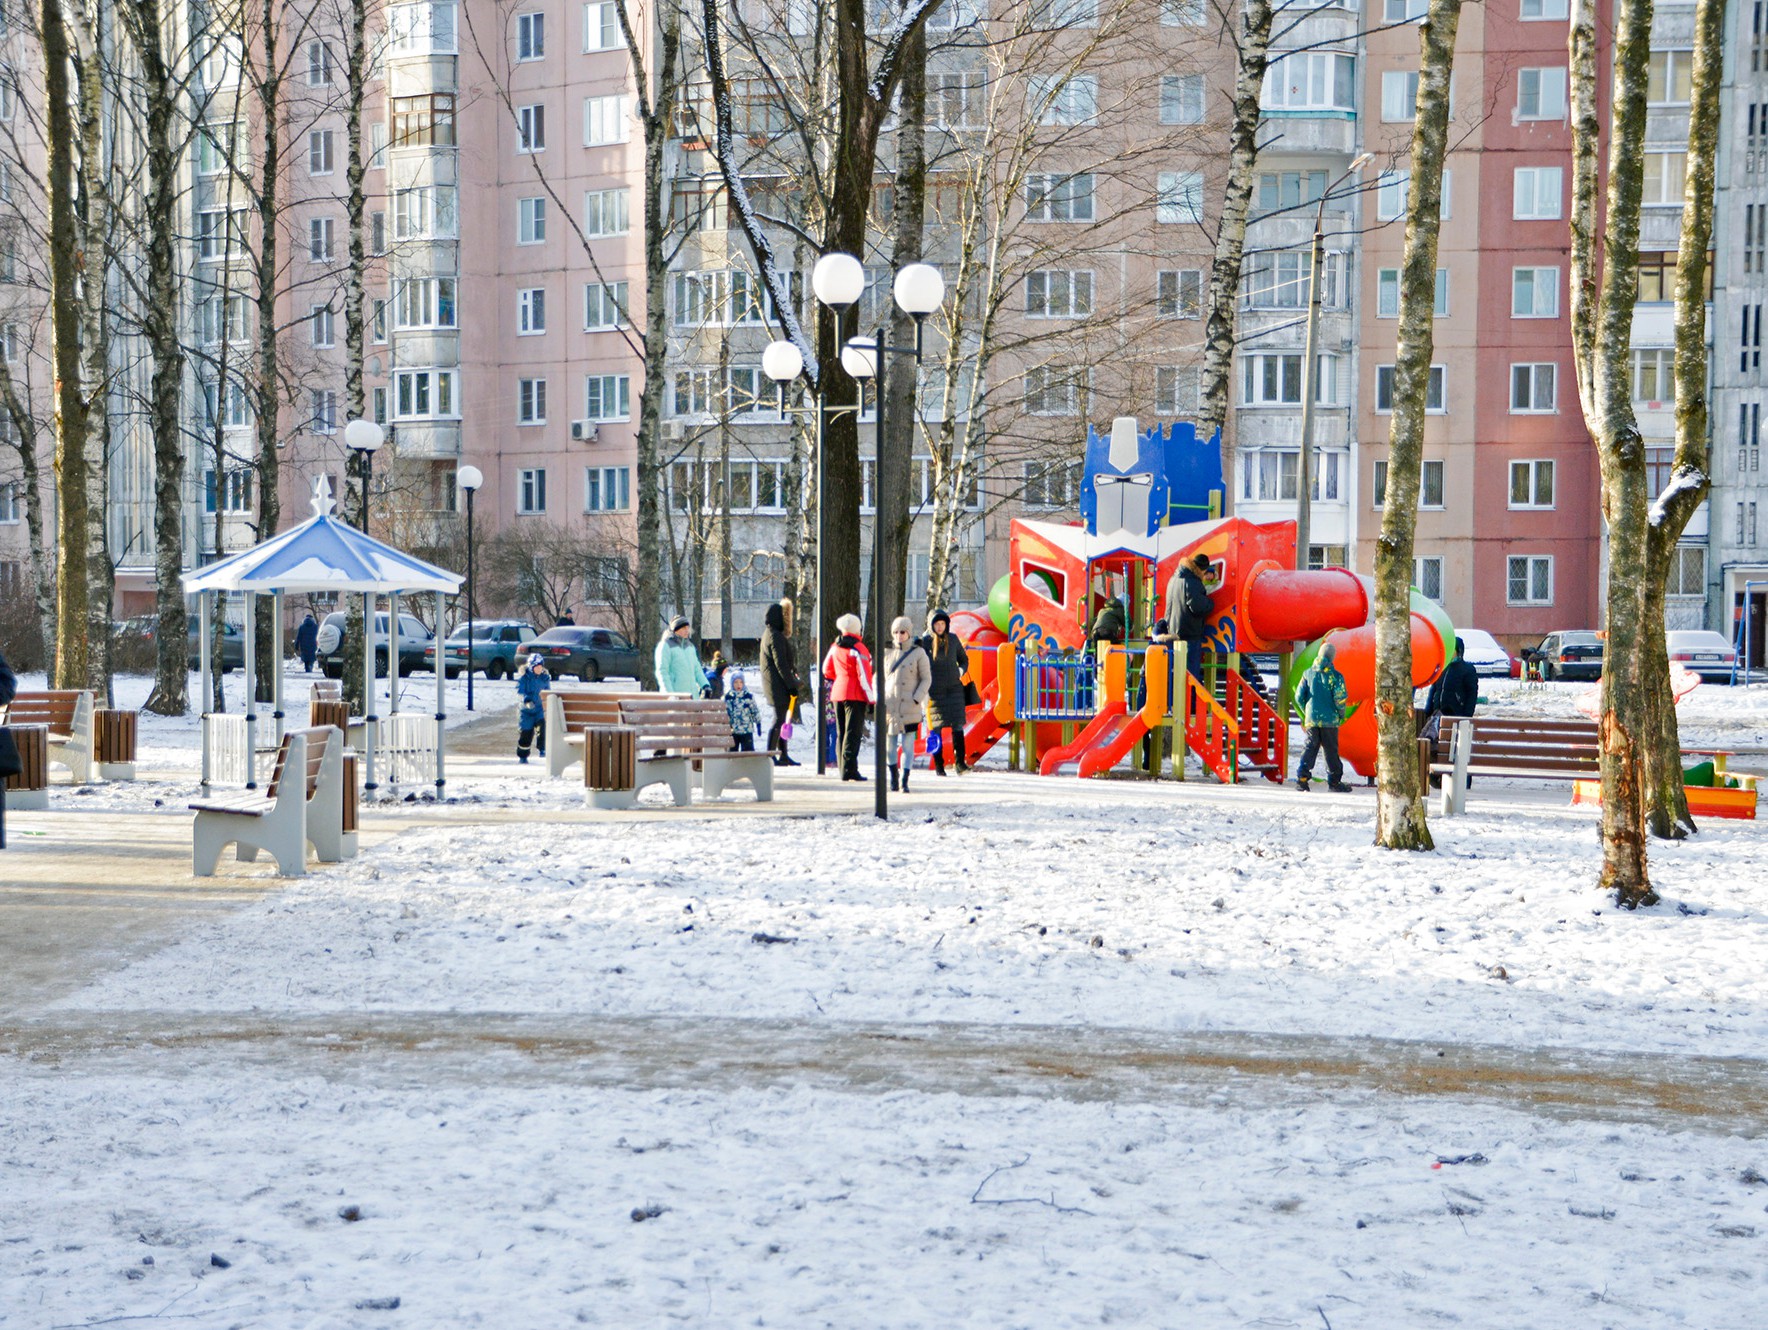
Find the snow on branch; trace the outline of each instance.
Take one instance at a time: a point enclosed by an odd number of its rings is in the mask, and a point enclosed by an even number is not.
[[[1709,476],[1699,468],[1679,464],[1673,470],[1669,480],[1653,503],[1649,513],[1649,523],[1654,528],[1664,527],[1670,519],[1670,509],[1679,495],[1702,491],[1709,483]]]

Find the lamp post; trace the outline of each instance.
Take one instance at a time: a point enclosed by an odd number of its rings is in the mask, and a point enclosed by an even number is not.
[[[466,499],[467,611],[466,657],[467,694],[466,709],[470,712],[474,710],[473,660],[472,655],[476,616],[474,593],[474,495],[483,482],[482,472],[474,466],[466,465],[457,470],[457,482]],[[441,669],[442,639],[437,639],[438,669]]]
[[[369,506],[373,455],[384,443],[385,432],[382,426],[372,421],[358,418],[346,423],[343,434],[346,447],[359,456],[362,475],[362,502],[359,525],[364,534],[369,533]]]
[[[886,678],[883,641],[885,617],[884,588],[885,551],[884,470],[886,443],[886,359],[889,354],[911,355],[918,366],[921,358],[924,321],[943,301],[944,283],[940,272],[930,264],[918,263],[905,266],[894,278],[893,293],[897,305],[915,320],[915,341],[912,347],[896,347],[886,344],[883,324],[872,338],[851,338],[840,353],[844,370],[862,384],[875,377],[876,400],[871,618],[873,625],[874,667],[875,815],[881,819],[888,819],[886,772],[887,760]]]
[[[362,624],[364,723],[368,744],[364,767],[364,796],[370,799],[375,798],[377,789],[373,756],[378,743],[378,723],[374,660],[376,646],[373,637],[374,592],[364,591]],[[346,423],[343,433],[345,446],[360,457],[362,488],[360,530],[368,535],[373,454],[383,445],[385,430],[373,421],[357,418]],[[390,615],[390,634],[395,640],[389,652],[390,674],[397,675],[397,626],[395,617]]]

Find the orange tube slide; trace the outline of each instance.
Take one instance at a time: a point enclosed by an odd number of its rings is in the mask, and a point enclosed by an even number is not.
[[[1369,592],[1363,580],[1345,569],[1291,570],[1266,561],[1254,566],[1244,582],[1239,601],[1237,619],[1239,649],[1243,651],[1283,650],[1289,643],[1313,641],[1331,631],[1363,625],[1372,610]]]

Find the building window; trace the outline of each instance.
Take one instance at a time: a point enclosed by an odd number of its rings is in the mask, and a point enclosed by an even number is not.
[[[1681,207],[1683,203],[1686,162],[1686,151],[1649,151],[1644,154],[1644,179],[1641,206]]]
[[[628,190],[622,188],[585,192],[585,234],[591,237],[625,234],[629,230]]]
[[[1385,23],[1394,24],[1414,21],[1423,17],[1428,8],[1428,0],[1384,0],[1383,9],[1383,19]]]
[[[220,384],[210,380],[203,384],[204,421],[211,430],[218,428],[236,429],[250,427],[252,420],[250,396],[244,384],[236,380],[229,380],[224,403]]]
[[[400,280],[395,289],[395,326],[400,329],[457,328],[456,278],[416,278]]]
[[[1203,217],[1203,197],[1204,183],[1202,173],[1193,171],[1159,173],[1156,207],[1156,221],[1165,224],[1201,224]]]
[[[588,419],[600,421],[624,420],[630,418],[630,377],[625,375],[589,375],[585,381],[585,415]]]
[[[1515,169],[1513,180],[1513,218],[1520,220],[1548,220],[1561,218],[1562,212],[1563,184],[1563,168],[1556,167],[1524,167]]]
[[[625,556],[592,556],[587,560],[584,578],[584,598],[594,603],[619,604],[627,598],[630,564]],[[767,600],[774,600],[775,596],[767,596]]]
[[[1426,459],[1421,462],[1419,504],[1419,508],[1440,509],[1445,506],[1444,487],[1445,463],[1439,459]]]
[[[334,136],[332,130],[314,130],[308,134],[308,158],[309,174],[315,176],[332,174],[334,170]]]
[[[249,168],[248,145],[245,122],[241,121],[228,121],[203,125],[195,136],[195,168],[198,175],[208,177],[219,175],[231,168],[236,173],[243,173]]]
[[[1156,288],[1157,315],[1164,318],[1197,318],[1201,316],[1203,292],[1203,272],[1199,269],[1164,270],[1157,273]]]
[[[1197,367],[1158,367],[1156,373],[1155,410],[1158,415],[1180,418],[1196,411],[1198,404],[1200,375]]]
[[[1161,80],[1159,117],[1161,125],[1202,124],[1205,116],[1205,79],[1201,73],[1173,76],[1163,76]]]
[[[1737,469],[1739,473],[1760,471],[1760,441],[1761,407],[1759,403],[1742,403],[1739,409],[1739,425]]]
[[[630,467],[586,467],[585,494],[585,511],[590,513],[627,511],[630,507]]]
[[[387,213],[383,210],[376,210],[369,213],[369,232],[368,243],[369,253],[374,256],[381,256],[386,253],[388,241]]]
[[[1642,303],[1670,303],[1674,302],[1679,258],[1677,251],[1652,251],[1639,253],[1637,271],[1637,300]],[[1743,246],[1745,272],[1761,273],[1768,270],[1763,261],[1768,234],[1768,205],[1746,204],[1744,209]],[[1712,266],[1710,254],[1703,273],[1704,299],[1712,300]]]
[[[586,331],[617,329],[621,326],[627,303],[627,281],[613,283],[589,283],[585,285],[584,326]]]
[[[1707,552],[1704,546],[1694,545],[1678,545],[1673,554],[1667,581],[1666,591],[1668,595],[1696,597],[1704,596],[1706,589],[1705,569]]]
[[[1091,314],[1093,307],[1093,273],[1089,271],[1041,270],[1028,273],[1026,277],[1026,314],[1033,318],[1075,318]]]
[[[389,128],[386,122],[377,120],[369,125],[369,155],[366,165],[366,170],[383,170],[386,165],[386,155],[389,139]]]
[[[546,213],[547,199],[543,196],[518,199],[518,231],[517,244],[542,244],[546,238]]]
[[[389,390],[384,386],[376,386],[371,393],[371,411],[373,420],[379,424],[385,425],[388,421],[388,398]]]
[[[1210,11],[1206,0],[1161,0],[1161,23],[1166,26],[1201,26],[1207,22]]]
[[[533,515],[544,514],[546,510],[546,470],[542,468],[521,469],[518,473],[518,490],[517,513],[521,515]]]
[[[1089,375],[1086,370],[1044,366],[1028,368],[1023,375],[1026,414],[1044,416],[1073,416],[1081,414]]]
[[[252,511],[253,471],[248,467],[227,468],[217,479],[217,472],[212,468],[204,470],[205,509],[206,513],[248,513]]]
[[[615,50],[624,45],[619,25],[616,0],[597,0],[584,6],[584,52]]]
[[[1553,559],[1549,556],[1510,556],[1507,560],[1507,604],[1519,606],[1544,606],[1553,604]]]
[[[546,309],[544,288],[526,288],[518,291],[518,335],[537,335],[546,332]]]
[[[330,261],[334,256],[334,222],[332,218],[309,218],[309,259],[314,262]]]
[[[1094,221],[1094,177],[1091,173],[1067,174],[1034,173],[1027,176],[1024,191],[1027,222]]]
[[[1303,355],[1297,351],[1246,354],[1242,360],[1242,406],[1301,405]],[[1338,371],[1337,356],[1323,353],[1316,358],[1315,405],[1333,406],[1337,403]]]
[[[1430,367],[1426,393],[1426,412],[1430,414],[1446,414],[1446,367],[1439,364]],[[1376,369],[1376,395],[1375,408],[1378,413],[1390,413],[1393,409],[1393,395],[1395,375],[1395,365],[1378,365]]]
[[[0,483],[0,524],[17,524],[21,519],[22,502],[21,497],[21,487],[18,481]]]
[[[1563,67],[1524,68],[1518,71],[1518,91],[1516,113],[1518,120],[1564,120],[1567,109],[1567,70]]]
[[[394,240],[454,238],[458,230],[457,186],[437,185],[395,190],[392,195]]]
[[[1414,559],[1414,575],[1413,584],[1424,597],[1440,604],[1443,600],[1443,561],[1441,556],[1421,556]]]
[[[1393,221],[1405,216],[1409,186],[1409,170],[1383,171],[1378,178],[1376,197],[1376,216],[1379,221]]]
[[[456,98],[452,93],[390,98],[391,146],[452,146],[456,143],[455,122]]]
[[[1521,0],[1520,18],[1525,21],[1554,20],[1565,20],[1568,14],[1568,0]]]
[[[310,416],[311,427],[316,433],[331,434],[337,430],[337,403],[335,390],[327,389],[313,389],[310,396],[311,411]]]
[[[1028,461],[1023,464],[1023,481],[1021,489],[1021,501],[1025,507],[1050,508],[1074,508],[1078,504],[1084,466],[1078,462]]]
[[[586,98],[584,102],[584,146],[597,146],[627,142],[629,125],[626,109],[626,96],[612,95]]]
[[[1634,401],[1653,409],[1673,405],[1675,398],[1674,367],[1675,354],[1672,348],[1644,348],[1633,351]]]
[[[1736,503],[1736,544],[1744,546],[1754,546],[1757,542],[1757,504],[1753,501]]]
[[[1258,212],[1268,214],[1317,203],[1324,194],[1328,181],[1328,173],[1322,170],[1263,173],[1258,178]]]
[[[330,86],[333,81],[333,70],[330,52],[325,42],[321,40],[308,41],[306,48],[307,64],[307,86],[318,87]]]
[[[455,389],[455,371],[451,369],[416,369],[394,371],[394,419],[455,419],[460,415]]]
[[[446,0],[436,0],[436,3],[406,3],[391,5],[388,10],[388,36],[390,49],[396,54],[451,54],[457,52],[456,5]]]
[[[333,310],[328,306],[318,305],[310,307],[310,320],[311,342],[314,347],[327,348],[335,346]]]
[[[1692,81],[1692,50],[1653,50],[1648,57],[1647,100],[1649,104],[1663,106],[1682,106],[1690,104]]]
[[[219,260],[232,257],[243,251],[245,244],[247,217],[245,209],[213,209],[200,211],[196,214],[197,230],[197,251],[199,260]]]
[[[545,54],[545,14],[538,12],[519,14],[516,20],[516,57],[518,61],[533,61],[543,59]]]
[[[200,339],[205,346],[216,346],[225,341],[238,343],[248,339],[250,326],[249,305],[244,294],[231,294],[223,296],[214,296],[200,301],[197,306],[197,322]]]
[[[1250,254],[1244,261],[1242,275],[1242,307],[1249,309],[1305,309],[1309,302],[1311,274],[1311,254],[1301,251],[1281,251]],[[1330,251],[1322,256],[1321,279],[1321,302],[1324,307],[1339,308],[1344,305],[1346,254],[1342,251]]]
[[[543,151],[546,145],[545,132],[545,109],[543,104],[527,104],[516,108],[516,121],[518,133],[517,148],[518,153],[531,153]]]
[[[546,423],[546,379],[524,377],[518,379],[518,401],[517,424],[522,425],[537,425]]]
[[[1325,51],[1272,52],[1272,62],[1266,73],[1261,107],[1266,110],[1354,112],[1355,59],[1351,54]]]
[[[1550,458],[1510,462],[1509,505],[1510,509],[1550,509],[1554,507],[1554,485],[1555,463]]]
[[[1027,96],[1028,110],[1036,111],[1041,124],[1048,126],[1077,126],[1091,123],[1097,117],[1097,78],[1091,75],[1075,75],[1065,79],[1058,76],[1034,75],[1029,79]]]
[[[1416,107],[1420,76],[1417,70],[1392,70],[1381,73],[1381,119],[1385,122],[1410,122],[1416,119]]]
[[[1556,395],[1557,363],[1517,363],[1511,366],[1511,401],[1510,410],[1512,414],[1551,414],[1557,411]]]
[[[1400,270],[1396,268],[1378,269],[1377,290],[1377,316],[1384,318],[1397,318],[1399,314],[1400,298]],[[1447,317],[1449,310],[1449,269],[1439,267],[1436,271],[1435,295],[1433,311],[1435,318]]]
[[[928,71],[927,76],[926,102],[928,123],[936,128],[948,130],[963,130],[975,127],[971,119],[972,74],[966,71]]]
[[[1559,313],[1558,267],[1518,267],[1513,269],[1513,285],[1512,318],[1557,318]]]

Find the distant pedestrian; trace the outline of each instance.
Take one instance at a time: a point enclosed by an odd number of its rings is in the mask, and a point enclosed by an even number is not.
[[[1342,723],[1347,692],[1344,677],[1334,664],[1335,647],[1329,641],[1321,646],[1315,664],[1303,674],[1295,696],[1301,708],[1307,739],[1300,761],[1296,782],[1297,788],[1304,791],[1309,789],[1313,764],[1323,747],[1325,751],[1329,790],[1349,793],[1350,787],[1342,781],[1343,769],[1338,750],[1339,727]]]
[[[715,648],[710,665],[704,670],[705,686],[705,696],[714,699],[721,698],[724,694],[725,682],[724,678],[727,663],[720,649]]]
[[[960,775],[968,771],[965,748],[966,696],[963,678],[969,668],[967,653],[963,645],[950,630],[950,614],[940,608],[929,618],[929,632],[920,642],[928,657],[930,672],[930,688],[927,700],[928,745],[936,775],[944,777],[947,746],[941,738],[941,731],[950,730],[950,752]]]
[[[872,657],[861,637],[861,620],[849,612],[837,618],[838,637],[823,660],[822,675],[829,684],[829,694],[835,705],[842,781],[864,780],[857,765],[867,709],[876,699]]]
[[[654,651],[654,664],[657,686],[660,692],[696,697],[701,696],[706,682],[692,641],[690,620],[678,614],[672,621],[670,630],[660,638]]]
[[[575,626],[576,622],[574,617],[568,609],[560,614],[556,622],[556,626],[560,627]]]
[[[318,652],[319,623],[310,609],[296,631],[295,646],[305,672],[310,673],[314,670]]]
[[[550,689],[551,677],[540,654],[529,655],[525,668],[517,675],[516,686],[520,700],[517,752],[518,761],[523,764],[528,763],[530,746],[536,744],[540,756],[545,757],[544,693]]]
[[[1479,685],[1478,675],[1474,666],[1466,660],[1463,640],[1458,635],[1455,640],[1455,659],[1448,664],[1430,689],[1426,706],[1427,720],[1438,720],[1442,717],[1471,718],[1477,709]]]
[[[730,673],[728,687],[722,693],[733,736],[733,751],[753,752],[755,736],[759,729],[759,708],[754,697],[747,688],[745,677],[740,670],[733,669]]]
[[[891,789],[907,792],[916,742],[923,717],[923,707],[931,687],[931,668],[925,651],[912,637],[912,625],[907,617],[900,616],[892,623],[892,644],[885,655],[886,739]]]
[[[1204,579],[1212,566],[1207,555],[1198,552],[1183,562],[1177,574],[1168,581],[1165,604],[1165,615],[1178,641],[1183,643],[1189,672],[1200,681],[1204,680],[1202,654],[1212,605]]]
[[[776,766],[793,766],[799,764],[788,754],[786,728],[794,719],[797,700],[805,695],[803,684],[796,667],[795,649],[792,643],[788,602],[768,606],[765,616],[761,645],[762,684],[773,712],[773,721],[767,736],[768,750],[775,753]]]

